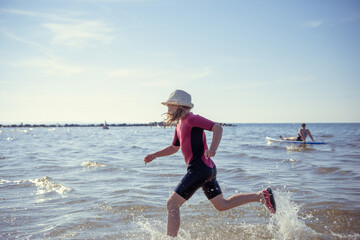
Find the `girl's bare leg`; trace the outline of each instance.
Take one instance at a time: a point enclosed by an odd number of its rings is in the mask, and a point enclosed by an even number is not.
[[[167,202],[167,213],[168,211],[167,220],[167,235],[168,235],[172,237],[176,237],[178,233],[180,225],[180,208],[182,204],[187,200],[185,199],[175,192],[173,192],[173,193],[169,198]]]
[[[249,193],[237,194],[230,197],[226,199],[224,199],[223,194],[221,194],[210,200],[210,201],[216,209],[220,211],[224,211],[244,204],[252,202],[263,202],[264,201],[262,192],[257,192],[259,193]]]

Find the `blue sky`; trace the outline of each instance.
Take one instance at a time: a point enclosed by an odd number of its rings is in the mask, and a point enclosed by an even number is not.
[[[183,89],[191,94],[195,105],[193,112],[218,122],[244,123],[293,122],[360,122],[360,1],[307,0],[303,1],[267,0],[252,1],[230,0],[221,1],[189,0],[62,0],[0,0],[0,123],[43,122],[81,122],[136,123],[161,121],[166,108],[160,104],[175,89]]]

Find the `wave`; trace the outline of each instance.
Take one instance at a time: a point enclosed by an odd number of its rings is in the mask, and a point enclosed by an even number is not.
[[[340,170],[340,168],[336,167],[319,167],[315,169],[316,173],[319,174],[330,174],[336,172]]]
[[[33,185],[34,184],[37,188],[37,193],[40,195],[47,193],[54,192],[62,196],[66,196],[68,193],[72,191],[72,189],[64,186],[64,185],[58,183],[52,182],[52,178],[45,176],[40,178],[27,180],[19,180],[11,181],[3,179],[0,180],[0,184],[9,183],[13,183],[18,185],[22,184],[26,184],[29,183]]]
[[[80,164],[84,167],[90,167],[88,168],[95,167],[105,167],[108,165],[99,162],[93,161],[84,161]]]
[[[332,235],[338,239],[352,240],[356,240],[360,239],[360,234],[358,233],[348,234],[344,234],[332,233]]]
[[[290,146],[286,146],[287,153],[288,152],[302,152],[307,151],[305,152],[315,151],[315,149],[311,147],[303,146],[299,145],[301,146],[293,145],[288,145]]]
[[[49,180],[53,180],[49,177],[45,176],[37,179],[31,180],[29,180],[29,182],[34,183],[38,188],[38,193],[41,194],[49,192],[55,192],[61,195],[65,195],[72,191],[72,189],[64,186],[61,184],[56,183]]]
[[[321,134],[318,136],[316,137],[323,138],[332,138],[335,136],[332,134]]]

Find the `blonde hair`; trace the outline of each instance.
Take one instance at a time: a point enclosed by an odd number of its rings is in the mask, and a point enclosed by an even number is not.
[[[167,116],[166,117],[164,120],[164,127],[165,127],[177,124],[180,120],[180,119],[184,117],[188,111],[188,110],[192,109],[190,107],[178,105],[176,110],[173,114],[167,113],[162,114]]]

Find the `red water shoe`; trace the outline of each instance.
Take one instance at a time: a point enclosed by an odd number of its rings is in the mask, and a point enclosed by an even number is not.
[[[272,191],[272,190],[270,187],[268,188],[267,189],[262,191],[265,203],[264,203],[266,207],[270,210],[270,212],[274,214],[276,211],[276,205],[274,197]]]

